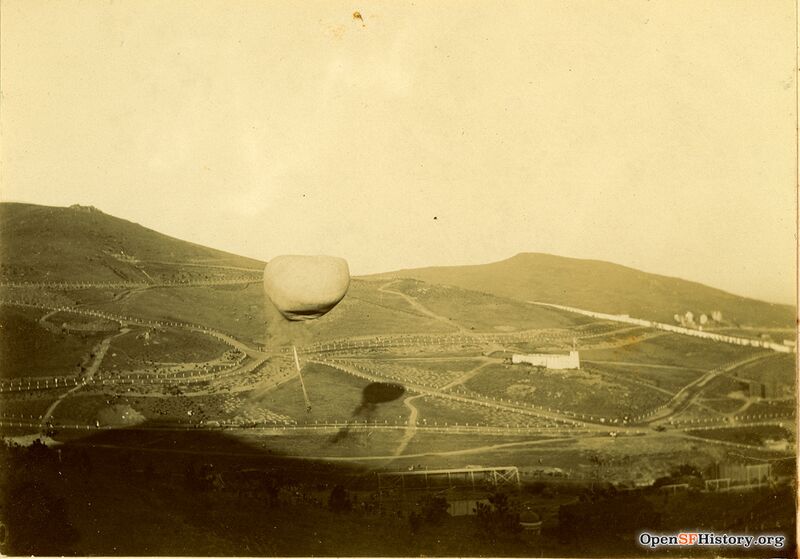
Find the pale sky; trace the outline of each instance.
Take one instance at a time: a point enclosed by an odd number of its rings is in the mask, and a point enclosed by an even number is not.
[[[333,254],[347,258],[355,275],[407,267],[492,262],[526,251],[604,260],[706,283],[735,293],[778,302],[795,303],[796,82],[794,1],[678,1],[338,2],[128,0],[92,1],[2,0],[1,29],[2,199],[52,205],[85,204],[186,240],[265,260],[283,253]]]

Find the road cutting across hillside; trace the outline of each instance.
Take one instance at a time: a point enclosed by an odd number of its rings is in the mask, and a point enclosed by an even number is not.
[[[537,406],[530,402],[502,399],[463,390],[463,386],[489,366],[502,363],[502,358],[488,356],[489,351],[512,351],[514,344],[529,343],[551,347],[568,347],[575,338],[587,349],[605,349],[631,346],[669,333],[637,325],[617,325],[602,321],[573,328],[546,328],[499,332],[474,332],[431,310],[411,296],[392,289],[394,281],[382,285],[379,291],[399,297],[422,316],[434,319],[453,328],[454,333],[371,334],[317,342],[299,349],[307,360],[357,378],[377,382],[396,380],[389,375],[368,373],[369,362],[356,366],[358,360],[376,359],[375,351],[391,350],[395,353],[376,357],[387,362],[419,361],[433,364],[473,360],[458,374],[437,387],[412,381],[404,381],[405,388],[417,394],[407,396],[403,403],[408,414],[402,425],[374,426],[373,430],[401,430],[402,434],[388,459],[427,455],[415,453],[405,454],[410,444],[420,433],[465,434],[500,436],[533,436],[537,433],[548,433],[547,427],[523,426],[504,428],[500,425],[450,425],[430,427],[424,424],[424,407],[414,404],[421,397],[495,410],[555,422],[563,432],[570,433],[564,440],[640,434],[643,427],[667,424],[695,402],[711,380],[737,367],[757,361],[759,356],[742,360],[728,367],[710,369],[684,368],[705,373],[674,393],[662,388],[655,391],[673,396],[670,405],[654,410],[639,421]],[[210,335],[242,353],[244,360],[227,369],[209,373],[185,371],[186,375],[160,379],[153,392],[135,390],[138,383],[143,386],[154,380],[125,374],[103,375],[103,385],[94,386],[92,392],[116,391],[121,394],[161,398],[169,397],[163,390],[170,386],[180,386],[182,395],[188,398],[203,397],[208,395],[245,393],[258,388],[265,391],[276,389],[297,376],[286,349],[275,348],[263,349],[241,341],[238,337],[201,324],[163,320],[157,321],[93,310],[83,303],[80,308],[38,304],[33,306],[49,311],[47,316],[60,311],[112,320],[127,328],[165,326]],[[126,284],[127,291],[120,300],[142,290],[164,287],[191,287],[202,283]],[[316,438],[335,426],[286,425],[282,429]],[[52,418],[54,409],[83,387],[77,386],[57,399],[41,421],[42,426]],[[669,371],[671,364],[630,362],[629,366]],[[505,442],[495,445],[455,450],[451,454],[478,452],[504,447]],[[203,286],[253,282],[248,280],[204,281]],[[354,454],[343,460],[387,459],[384,455],[364,458]],[[263,424],[265,435],[281,433]],[[439,348],[447,348],[448,355],[435,355]],[[197,424],[191,428],[212,428],[206,424]],[[257,432],[256,423],[250,433]],[[468,347],[468,354],[459,354]]]

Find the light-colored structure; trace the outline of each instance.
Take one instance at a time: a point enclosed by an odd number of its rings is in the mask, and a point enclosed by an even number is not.
[[[750,338],[745,338],[703,331],[697,329],[657,322],[625,316],[586,310],[562,305],[532,301],[527,302],[546,307],[559,309],[600,319],[632,324],[680,334],[703,338],[736,345],[756,347],[760,347],[783,353],[791,353],[796,352],[796,348],[770,341]]]
[[[478,503],[489,505],[488,499],[461,499],[457,500],[448,501],[448,513],[452,516],[465,516],[476,515],[476,511]]]
[[[419,470],[377,473],[379,493],[417,489],[429,489],[439,487],[481,487],[520,486],[519,469],[515,466],[487,467],[479,467],[456,468],[429,470]]]
[[[556,354],[538,354],[518,355],[516,354],[512,356],[512,364],[526,363],[535,366],[544,367],[550,369],[580,369],[579,351],[575,350],[571,350],[568,355]]]

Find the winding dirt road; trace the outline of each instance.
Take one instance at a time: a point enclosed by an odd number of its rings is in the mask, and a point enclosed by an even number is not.
[[[415,399],[422,397],[422,395],[417,395],[406,398],[403,403],[410,411],[406,429],[403,436],[400,441],[397,448],[394,453],[394,456],[398,456],[402,455],[404,451],[417,432],[417,423],[419,411],[412,403]]]
[[[48,423],[54,412],[64,399],[73,393],[83,388],[87,382],[91,380],[99,368],[110,346],[111,341],[115,338],[129,332],[129,328],[123,328],[117,333],[106,337],[94,348],[95,358],[83,376],[83,382],[75,386],[61,395],[51,404],[43,415],[40,424],[42,431],[46,431]]]
[[[433,319],[444,323],[451,327],[455,328],[459,332],[465,334],[472,334],[469,330],[460,325],[449,318],[436,314],[414,298],[402,292],[389,289],[387,288],[399,280],[394,280],[379,287],[379,291],[399,296],[406,300],[407,302],[421,313]]]

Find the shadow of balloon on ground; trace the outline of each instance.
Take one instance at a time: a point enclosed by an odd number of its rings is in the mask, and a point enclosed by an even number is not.
[[[405,387],[397,383],[379,382],[373,382],[364,387],[362,391],[362,400],[359,406],[353,411],[352,416],[355,419],[360,418],[369,419],[380,404],[391,402],[398,399],[405,394]],[[329,439],[331,443],[337,443],[347,438],[350,432],[350,426],[347,424]]]
[[[405,392],[405,387],[397,383],[377,382],[372,382],[363,389],[362,394],[363,402],[362,407],[393,401],[401,397]]]

